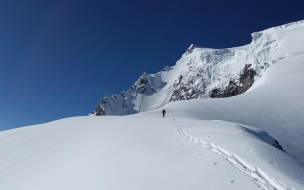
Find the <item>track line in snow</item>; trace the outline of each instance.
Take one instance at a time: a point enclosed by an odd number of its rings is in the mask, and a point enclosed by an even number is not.
[[[181,124],[177,122],[175,118],[173,118],[174,123],[177,125],[179,133],[185,138],[192,142],[200,145],[210,150],[215,153],[224,158],[229,162],[235,167],[247,175],[251,177],[254,183],[260,187],[261,187],[266,190],[296,190],[293,188],[287,187],[285,184],[275,179],[269,175],[267,174],[258,167],[251,163],[241,158],[235,154],[224,149],[210,142],[207,143],[199,139],[197,139],[185,133],[185,132],[182,128]]]

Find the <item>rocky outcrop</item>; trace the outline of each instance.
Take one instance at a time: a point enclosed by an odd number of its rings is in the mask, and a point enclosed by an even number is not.
[[[137,113],[133,110],[134,105],[132,101],[134,98],[142,96],[148,96],[153,94],[157,92],[156,91],[151,85],[149,81],[151,76],[146,73],[144,73],[144,74],[140,76],[136,82],[132,85],[128,91],[124,91],[122,92],[118,95],[115,94],[111,96],[107,95],[100,101],[94,111],[90,114],[89,115],[99,116],[108,115],[124,115],[133,113]]]
[[[189,48],[186,50],[185,54],[188,55],[192,53],[194,48],[195,48],[195,45],[193,44],[191,44]]]
[[[92,115],[99,116],[101,116],[105,115],[105,111],[102,109],[100,105],[99,104],[91,114]]]
[[[251,64],[247,64],[240,75],[239,74],[239,78],[237,82],[232,80],[229,81],[229,83],[224,90],[220,90],[219,88],[215,88],[210,92],[209,96],[213,98],[221,98],[234,96],[242,94],[245,92],[253,85],[254,81],[254,77],[256,76],[256,72],[254,69],[250,68],[251,66]]]
[[[201,48],[191,45],[186,50],[174,66],[169,67],[167,66],[159,72],[154,74],[150,74],[144,73],[131,87],[128,91],[124,91],[118,95],[107,96],[100,101],[97,107],[91,115],[127,115],[161,108],[170,102],[202,98],[224,98],[239,95],[245,93],[266,71],[269,67],[284,58],[274,56],[280,47],[277,36],[284,26],[278,26],[263,31],[252,33],[252,42],[247,45],[238,47],[218,49],[206,48]],[[302,27],[301,23],[294,23],[293,28]]]
[[[154,93],[155,91],[153,87],[152,88],[148,80],[148,75],[149,74],[145,73],[143,75],[139,77],[139,78],[135,83],[128,91],[129,92],[134,92],[143,94],[148,93]]]
[[[200,97],[204,95],[206,91],[206,86],[204,76],[205,78],[206,72],[202,68],[198,68],[195,70],[190,72],[190,71],[180,75],[178,79],[174,81],[173,87],[174,89],[172,94],[169,100],[171,102],[182,100],[186,100],[195,99]],[[190,75],[188,74],[191,73]]]

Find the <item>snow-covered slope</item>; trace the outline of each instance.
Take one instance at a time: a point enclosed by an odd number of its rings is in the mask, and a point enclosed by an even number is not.
[[[283,151],[275,147],[276,143],[269,135],[261,130],[249,126],[221,121],[206,121],[194,119],[174,118],[151,118],[141,115],[129,117],[116,116],[106,117],[78,117],[65,119],[40,125],[0,132],[0,189],[7,190],[54,190],[66,190],[133,189],[197,189],[224,190],[228,189],[241,190],[272,189],[284,190],[293,188],[299,190],[304,188],[303,180],[304,170],[303,164],[294,159]]]
[[[304,103],[303,99],[304,95],[303,83],[304,79],[304,27],[300,24],[291,24],[284,27],[277,29],[278,49],[273,55],[273,59],[278,61],[270,67],[251,89],[245,93],[241,95],[227,98],[205,99],[186,101],[181,101],[168,104],[164,107],[169,115],[171,114],[175,117],[181,117],[211,120],[222,120],[254,126],[267,132],[273,137],[278,140],[285,150],[296,159],[304,163]],[[152,111],[140,114],[156,117],[161,110]]]
[[[185,100],[208,97],[216,98],[233,96],[241,94],[245,92],[255,83],[261,83],[261,78],[269,67],[285,57],[284,53],[295,51],[294,45],[302,46],[303,34],[301,33],[304,23],[304,21],[297,22],[271,28],[260,32],[256,32],[252,34],[252,42],[248,45],[240,47],[221,49],[199,48],[191,45],[173,67],[166,67],[161,71],[155,74],[143,74],[128,91],[124,91],[118,95],[107,96],[101,100],[96,108],[91,115],[125,115],[152,110],[162,107],[169,102],[181,100]],[[291,42],[283,47],[280,44],[284,41],[282,36],[292,38]]]
[[[0,132],[0,189],[11,190],[23,189],[27,190],[56,189],[69,190],[86,189],[90,190],[109,189],[176,189],[249,190],[254,189],[277,190],[304,190],[304,90],[301,85],[304,80],[304,27],[302,21],[262,31],[262,35],[254,33],[252,45],[236,48],[231,48],[219,52],[215,50],[200,48],[189,48],[178,63],[172,67],[167,67],[161,72],[152,75],[144,74],[129,91],[116,96],[107,97],[102,103],[107,114],[126,114],[147,111],[127,116],[81,117],[69,118],[35,126],[31,126]],[[254,76],[254,84],[247,92],[241,95],[227,98],[198,98],[212,92],[216,95],[225,96],[227,86],[223,82],[226,76],[219,75],[229,71],[233,72],[238,69],[239,75],[231,73],[227,85],[234,91],[231,81],[239,86],[250,81],[253,71],[260,76]],[[166,102],[173,101],[174,91],[176,100],[186,93],[191,94],[188,90],[199,88],[195,81],[183,86],[184,94],[174,90],[179,88],[189,80],[202,80],[199,75],[197,79],[192,77],[200,73],[199,68],[208,70],[211,77],[204,78],[206,85],[201,94],[188,101]],[[232,59],[243,59],[252,64],[245,69],[236,65],[232,70]],[[189,65],[186,63],[195,57],[210,52],[209,60],[196,62],[199,58]],[[161,118],[161,111],[164,107],[167,112],[166,118]],[[273,37],[277,38],[275,42],[262,44]],[[211,61],[226,59],[215,64]],[[183,76],[180,80],[170,81],[179,77]],[[217,94],[212,90],[218,87]],[[224,77],[218,81],[216,77]],[[270,66],[265,72],[265,66]],[[267,60],[267,64],[260,64]],[[126,107],[121,109],[118,105]]]

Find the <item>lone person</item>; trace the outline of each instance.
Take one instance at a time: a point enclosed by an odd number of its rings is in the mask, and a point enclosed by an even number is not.
[[[163,109],[161,113],[163,114],[163,118],[164,118],[166,113],[165,109]]]

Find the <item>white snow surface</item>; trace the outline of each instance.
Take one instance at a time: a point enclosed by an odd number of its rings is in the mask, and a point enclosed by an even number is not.
[[[302,163],[296,160],[286,153],[272,146],[275,142],[269,135],[260,129],[240,124],[214,120],[204,120],[180,118],[152,118],[141,115],[131,117],[121,116],[89,117],[89,116],[64,119],[44,124],[0,132],[0,189],[11,190],[42,190],[55,189],[70,190],[125,189],[209,189],[216,190],[233,189],[237,190],[272,189],[284,190],[289,189],[303,189],[304,168]]]
[[[249,190],[253,189],[278,190],[304,190],[304,107],[302,82],[304,78],[304,23],[300,21],[253,34],[253,42],[248,46],[227,49],[219,52],[220,56],[214,54],[214,50],[203,48],[195,48],[192,53],[187,52],[175,66],[166,68],[161,72],[152,75],[144,74],[133,88],[134,95],[127,92],[117,96],[112,108],[120,102],[127,109],[120,109],[119,115],[146,111],[141,113],[125,116],[116,116],[92,117],[88,116],[68,118],[44,124],[25,127],[0,132],[0,190],[42,190],[54,189],[58,190],[137,189],[164,189]],[[203,53],[212,55],[208,62],[196,61],[192,64],[212,66],[210,70],[211,76],[204,81],[219,88],[222,83],[215,83],[212,77],[227,70],[227,74],[241,67],[231,67],[233,59],[248,60],[255,67],[266,61],[270,67],[266,70],[258,70],[261,76],[250,90],[241,95],[228,98],[206,98],[166,103],[170,98],[167,91],[172,90],[169,84],[173,85],[180,72],[185,72],[186,62]],[[164,107],[167,112],[166,117],[161,119],[161,111]],[[217,62],[215,67],[211,61],[225,59],[225,62]],[[276,148],[276,139],[285,151]],[[133,100],[123,102],[120,95]],[[266,45],[262,45],[266,40],[277,40]],[[108,95],[108,100],[114,98]],[[252,48],[254,43],[256,48]]]

